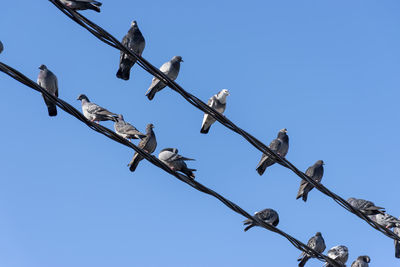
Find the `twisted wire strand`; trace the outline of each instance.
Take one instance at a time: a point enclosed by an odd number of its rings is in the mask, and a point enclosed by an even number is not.
[[[82,113],[63,100],[49,93],[35,82],[31,80],[21,73],[13,68],[1,62],[0,63],[0,70],[11,77],[25,85],[41,93],[51,102],[55,104],[60,108],[84,123],[93,130],[121,144],[133,149],[144,158],[154,165],[162,169],[175,177],[181,181],[189,185],[197,190],[212,196],[216,198],[226,206],[235,212],[249,219],[253,220],[255,224],[268,230],[276,233],[284,237],[296,248],[324,262],[328,262],[334,266],[342,267],[343,266],[339,263],[321,253],[319,253],[305,244],[279,229],[261,220],[256,216],[252,216],[238,205],[209,188],[200,183],[174,171],[156,157],[148,153],[102,125],[87,120]]]
[[[210,115],[226,127],[242,136],[251,144],[260,151],[276,160],[277,163],[289,169],[302,179],[313,185],[319,191],[333,199],[337,203],[348,211],[354,214],[366,222],[372,227],[390,238],[400,241],[400,237],[390,230],[376,223],[359,210],[354,208],[344,199],[331,191],[320,183],[316,182],[301,171],[290,162],[274,152],[267,146],[253,136],[236,125],[223,115],[207,105],[195,96],[184,90],[180,85],[168,78],[165,74],[160,71],[141,56],[129,50],[124,46],[114,37],[106,31],[79,13],[65,6],[58,0],[48,0],[52,3],[70,18],[86,29],[101,41],[137,59],[138,65],[151,74],[164,82],[169,87],[173,90],[182,95],[184,99],[197,108]]]

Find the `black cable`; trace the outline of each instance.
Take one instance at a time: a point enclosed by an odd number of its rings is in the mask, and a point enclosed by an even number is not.
[[[154,156],[146,152],[109,129],[99,124],[87,120],[82,113],[66,102],[59,98],[52,95],[33,81],[28,78],[18,71],[7,65],[1,62],[0,63],[0,70],[25,85],[45,95],[48,100],[56,105],[63,110],[87,125],[91,129],[106,136],[111,139],[121,144],[133,149],[144,158],[154,165],[174,176],[181,181],[200,191],[216,198],[229,208],[237,213],[242,215],[247,218],[252,220],[259,226],[276,233],[284,237],[294,246],[298,249],[322,261],[328,262],[333,265],[341,267],[342,265],[322,254],[317,252],[303,243],[279,229],[269,224],[268,224],[256,217],[252,217],[251,215],[236,204],[214,191],[208,188],[200,183],[172,170],[166,165]]]
[[[341,206],[358,217],[367,222],[370,226],[384,234],[392,239],[400,241],[400,237],[395,234],[390,230],[378,224],[365,215],[365,214],[351,206],[347,201],[331,191],[320,183],[316,182],[301,171],[286,159],[281,157],[271,150],[267,146],[250,134],[237,126],[223,115],[207,105],[202,101],[193,95],[184,90],[180,85],[173,81],[142,57],[129,50],[120,43],[117,39],[100,27],[79,13],[65,6],[58,0],[48,0],[52,3],[70,18],[86,29],[101,41],[137,59],[138,64],[144,69],[154,76],[161,80],[172,89],[181,95],[191,104],[206,113],[210,115],[226,127],[242,136],[251,144],[260,151],[270,156],[277,161],[277,163],[289,169],[301,178],[311,184],[321,192],[330,197]]]

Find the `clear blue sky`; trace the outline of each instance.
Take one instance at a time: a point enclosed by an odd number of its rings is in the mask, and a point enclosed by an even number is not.
[[[400,176],[398,172],[399,127],[400,5],[398,1],[196,1],[140,1],[104,0],[101,14],[88,11],[84,13],[119,39],[128,31],[131,20],[136,20],[147,42],[143,56],[158,67],[173,56],[180,55],[184,60],[177,82],[204,101],[224,87],[230,90],[226,116],[268,144],[281,128],[287,128],[291,140],[287,158],[303,170],[320,158],[326,162],[323,184],[345,198],[353,196],[372,200],[393,215],[400,215],[399,194]],[[56,118],[49,118],[43,101],[38,93],[0,74],[0,110],[3,120],[0,143],[0,265],[10,267],[106,267],[110,266],[177,267],[296,266],[299,253],[285,238],[259,228],[243,233],[242,217],[232,212],[215,199],[196,191],[144,160],[133,175],[126,166],[132,155],[132,151],[97,134],[61,110]],[[154,123],[159,146],[155,153],[166,147],[177,147],[183,155],[198,159],[189,165],[198,169],[197,179],[252,213],[263,208],[275,208],[280,214],[280,228],[305,242],[317,231],[322,231],[328,248],[340,244],[348,245],[350,253],[349,265],[358,255],[371,256],[371,266],[399,266],[400,260],[394,258],[393,242],[316,190],[311,191],[307,204],[295,198],[301,179],[282,167],[273,166],[261,177],[254,171],[261,154],[236,134],[216,123],[207,136],[199,133],[203,114],[191,106],[171,90],[165,89],[151,102],[144,96],[152,77],[135,65],[131,80],[127,82],[115,78],[120,52],[100,42],[64,15],[49,2],[43,1],[3,1],[0,13],[0,38],[6,47],[0,59],[35,80],[41,64],[45,64],[58,76],[61,98],[80,108],[77,96],[83,92],[94,102],[124,115],[125,119],[144,132],[146,123]],[[321,266],[320,261],[310,260],[308,267]],[[110,121],[105,126],[114,127]]]

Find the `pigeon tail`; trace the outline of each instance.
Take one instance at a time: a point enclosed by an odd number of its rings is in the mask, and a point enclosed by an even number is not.
[[[304,267],[306,263],[310,258],[308,255],[306,255],[302,258],[297,260],[300,261],[298,265],[300,267]]]
[[[269,158],[265,158],[264,162],[262,158],[259,164],[256,169],[259,175],[261,176],[265,172],[267,168],[271,166],[276,162]]]
[[[48,106],[48,112],[49,116],[54,117],[52,116],[57,116],[57,109],[55,105],[53,106]]]
[[[95,3],[87,3],[87,4],[86,8],[92,10],[96,11],[96,12],[100,13],[100,9],[101,3],[97,2],[93,2]]]
[[[400,241],[395,240],[395,256],[396,258],[400,258]]]
[[[308,196],[308,192],[304,192],[302,195],[302,199],[305,203],[307,200]]]
[[[129,168],[130,171],[133,172],[135,171],[139,163],[142,159],[139,154],[135,153],[135,154],[131,162],[128,164]]]
[[[248,231],[250,229],[255,226],[255,225],[251,223],[251,224],[247,226],[244,230],[244,232]]]
[[[181,171],[190,178],[193,179],[195,179],[195,174],[193,172],[197,170],[195,169],[189,169],[187,168]]]
[[[136,60],[132,62],[130,59],[122,59],[120,66],[116,74],[117,78],[119,78],[125,80],[129,80],[130,78],[130,74],[132,66],[134,65]]]
[[[208,133],[211,126],[211,125],[207,127],[205,126],[207,125],[203,125],[200,131],[200,133],[207,134]]]
[[[256,169],[259,175],[262,176],[265,171],[267,168],[267,166],[261,165],[258,167],[256,168],[258,169]]]
[[[154,89],[152,89],[146,93],[146,97],[147,96],[149,100],[152,100],[154,97],[157,91],[157,90],[153,88]]]

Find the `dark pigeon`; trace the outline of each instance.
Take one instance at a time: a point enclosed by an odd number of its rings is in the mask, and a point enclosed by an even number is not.
[[[284,157],[287,155],[289,147],[289,138],[287,134],[287,129],[285,128],[279,131],[276,139],[275,139],[270,143],[269,148],[274,152],[278,154],[279,156]],[[259,163],[256,169],[260,176],[261,175],[265,172],[265,171],[267,167],[271,166],[276,162],[271,156],[264,154],[263,154]]]
[[[156,138],[153,129],[154,128],[153,124],[148,124],[146,128],[146,137],[142,138],[138,145],[138,147],[150,154],[154,152],[156,148],[157,144]],[[136,152],[135,153],[131,161],[128,165],[131,172],[135,171],[140,161],[144,158]]]
[[[271,209],[268,208],[255,213],[253,217],[256,217],[261,220],[268,224],[272,225],[276,227],[278,225],[279,221],[279,216],[277,212],[275,210]],[[252,228],[252,227],[257,226],[251,219],[247,219],[242,223],[245,225],[247,225],[244,230],[245,232]]]
[[[140,132],[132,125],[131,124],[124,121],[123,115],[120,114],[116,119],[116,121],[114,125],[115,132],[122,137],[130,140],[131,139],[140,139],[146,137],[144,136],[147,136]]]
[[[385,212],[383,207],[377,207],[373,202],[362,199],[350,198],[347,201],[350,205],[364,213],[366,215],[375,215],[380,213],[383,214]]]
[[[344,265],[347,262],[348,258],[348,249],[346,246],[340,245],[341,246],[337,246],[333,247],[328,251],[327,256],[332,259]],[[334,266],[328,263],[325,263],[325,267],[334,267]]]
[[[229,94],[229,92],[227,89],[223,89],[217,94],[211,97],[208,101],[207,105],[214,109],[220,113],[222,114],[225,110],[226,106],[226,98]],[[202,124],[200,132],[201,133],[207,134],[208,133],[211,126],[216,120],[211,116],[206,113],[204,115]]]
[[[118,116],[118,115],[109,111],[106,109],[94,103],[91,103],[87,96],[83,94],[82,94],[78,96],[77,100],[80,100],[82,105],[82,110],[85,117],[92,122],[95,121],[99,122],[100,121],[106,121],[110,120],[115,122]]]
[[[320,232],[317,232],[316,235],[310,238],[307,244],[307,246],[311,248],[320,253],[322,253],[326,248],[325,242]],[[298,266],[301,267],[305,266],[306,262],[313,256],[308,255],[307,253],[303,252],[298,259],[298,261],[300,261]]]
[[[145,40],[140,30],[139,29],[136,21],[131,22],[131,27],[126,35],[122,38],[122,43],[127,49],[140,56],[141,56],[143,51],[145,47]],[[126,54],[121,51],[120,54],[120,59],[119,68],[116,75],[119,78],[125,80],[129,80],[130,74],[131,69],[136,62],[136,58],[130,56]]]
[[[4,49],[3,43],[0,41],[0,55]]]
[[[97,12],[100,12],[100,8],[102,4],[100,2],[92,0],[60,0],[64,5],[74,10],[93,10]]]
[[[351,267],[369,267],[370,257],[368,256],[360,256],[352,263]]]
[[[394,241],[395,251],[395,256],[396,258],[400,258],[400,241],[396,240]],[[394,233],[400,237],[400,226],[396,226],[393,230]]]
[[[183,62],[182,57],[178,56],[174,56],[171,60],[165,63],[161,66],[160,71],[162,72],[168,77],[172,80],[176,79],[179,73],[180,67],[180,62]],[[146,94],[149,100],[152,100],[157,92],[161,91],[162,89],[166,87],[166,84],[155,77],[153,77],[152,82]]]
[[[158,158],[169,167],[174,171],[179,171],[187,175],[189,178],[194,179],[196,175],[192,172],[197,170],[193,169],[187,168],[185,161],[194,160],[194,159],[187,158],[182,156],[178,154],[178,149],[174,148],[167,148],[160,151]]]
[[[323,166],[324,164],[323,160],[318,160],[316,163],[307,169],[305,174],[313,180],[319,183],[321,182],[323,176],[324,170]],[[305,203],[307,201],[308,193],[315,187],[309,183],[305,180],[302,179],[300,185],[298,193],[296,199],[300,199],[300,196]]]
[[[40,70],[37,81],[38,85],[45,89],[47,92],[56,97],[58,97],[58,82],[57,78],[45,65],[41,65],[39,68]],[[42,95],[46,104],[48,111],[49,116],[56,116],[57,114],[57,110],[56,105],[43,95]]]

